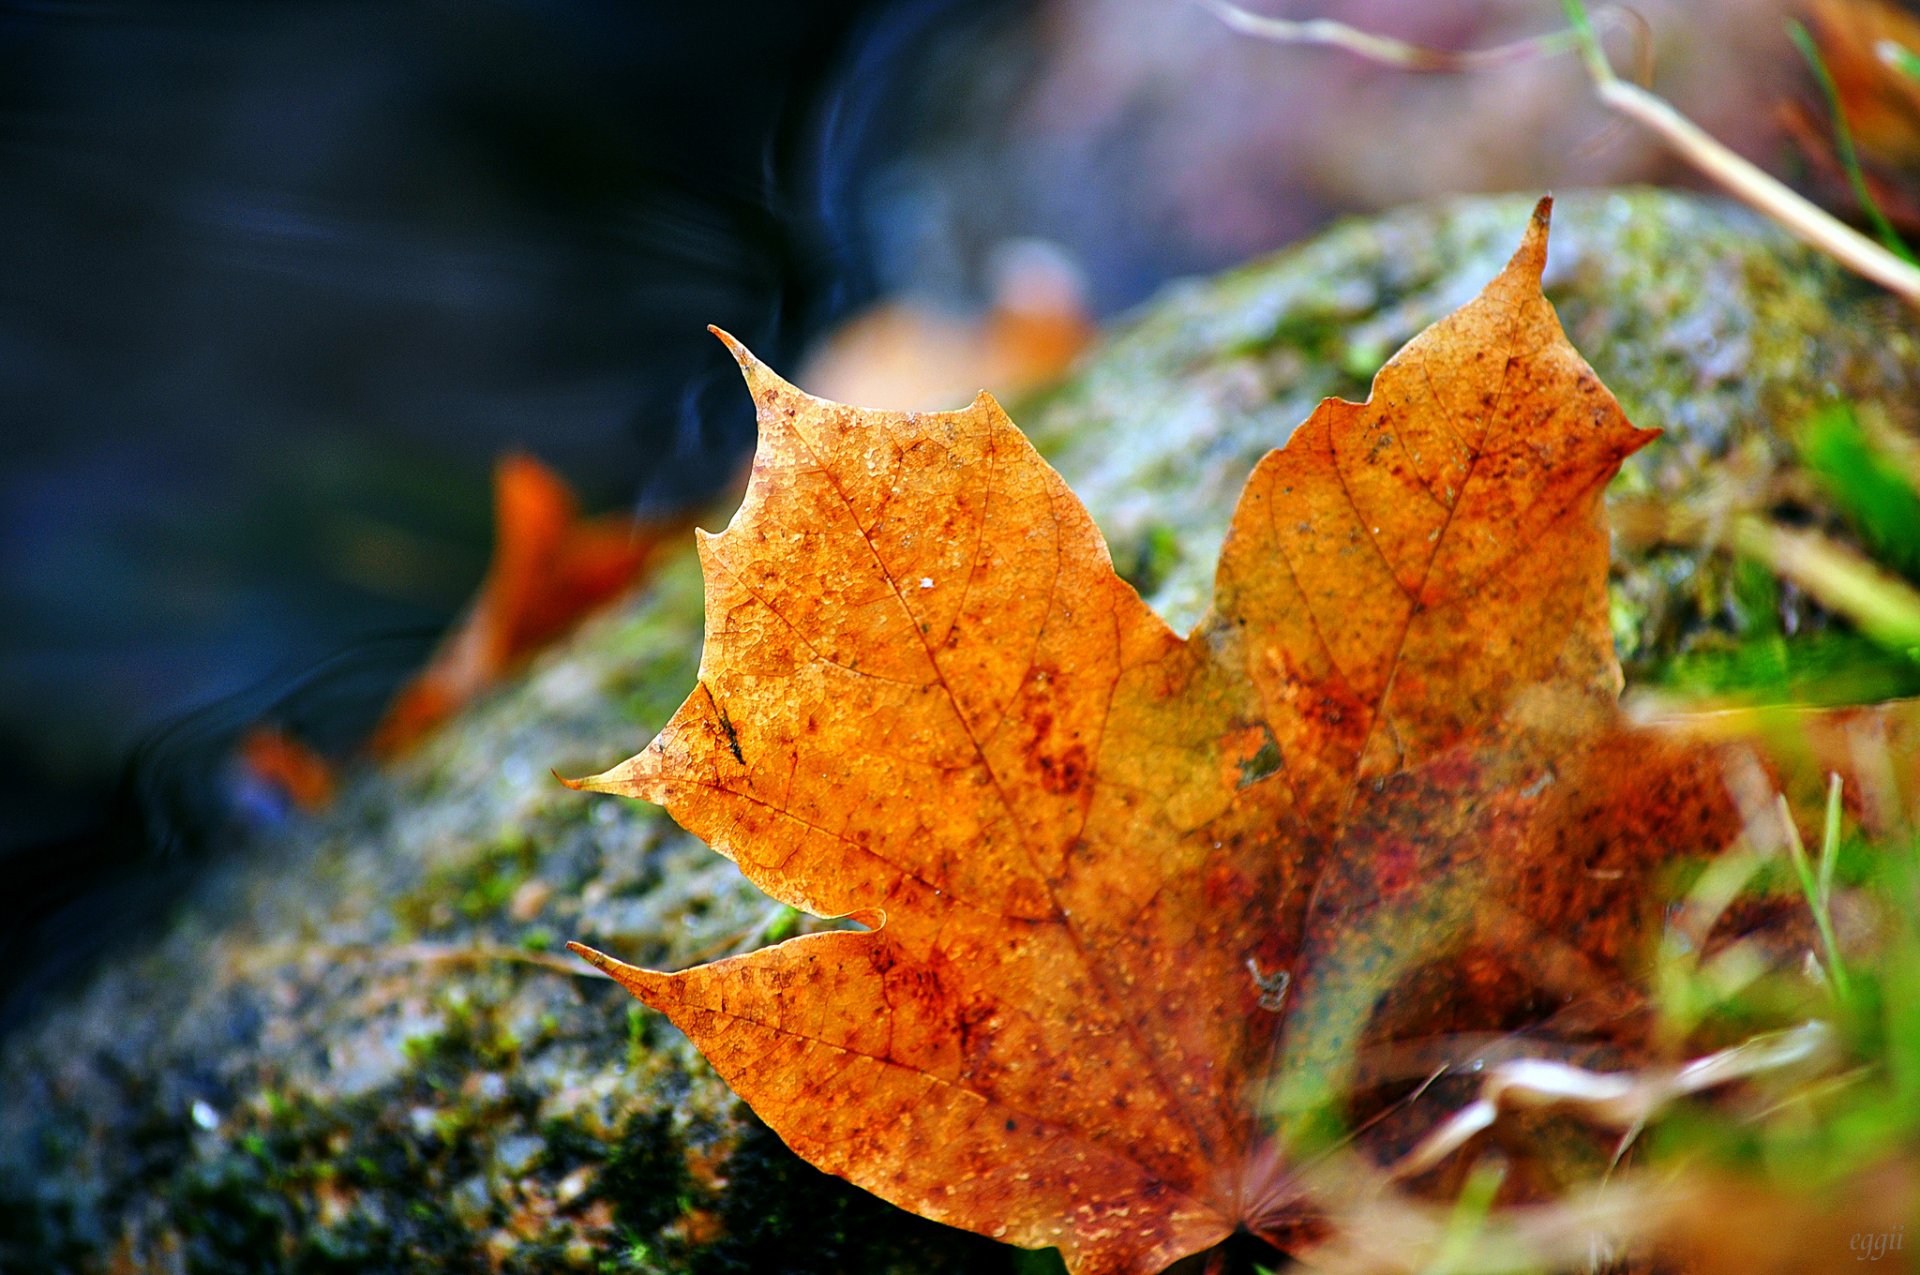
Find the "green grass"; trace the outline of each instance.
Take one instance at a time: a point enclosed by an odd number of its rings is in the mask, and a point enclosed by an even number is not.
[[[1836,402],[1824,405],[1811,416],[1794,437],[1800,461],[1816,479],[1822,491],[1860,537],[1863,544],[1879,561],[1911,579],[1920,580],[1920,496],[1898,464],[1873,440],[1850,403]]]
[[[1789,35],[1807,62],[1823,92],[1831,118],[1836,153],[1861,208],[1882,244],[1897,256],[1911,264],[1920,263],[1873,197],[1862,166],[1837,86],[1813,38],[1802,24],[1796,21],[1787,23]]]

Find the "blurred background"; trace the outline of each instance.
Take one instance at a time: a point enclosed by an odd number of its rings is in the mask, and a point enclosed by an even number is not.
[[[1086,330],[1182,275],[1216,269],[1295,240],[1333,217],[1448,193],[1690,179],[1642,136],[1609,121],[1565,56],[1472,76],[1417,76],[1240,37],[1188,0],[744,0],[714,6],[578,0],[6,0],[0,7],[0,799],[0,1021],[82,958],[84,935],[138,921],[240,822],[278,817],[234,776],[235,741],[269,718],[326,752],[350,750],[474,592],[489,559],[495,459],[512,450],[537,456],[571,483],[586,508],[658,516],[715,499],[751,450],[751,416],[729,360],[703,329],[717,322],[823,393],[891,360],[909,398],[931,393],[921,364],[948,348],[956,403],[1006,365],[967,359],[997,315],[1041,309],[1058,341],[1016,374],[1044,375]],[[1646,0],[1614,28],[1623,67],[1640,27],[1659,89],[1710,130],[1775,171],[1838,190],[1793,130],[1812,84],[1785,31],[1789,0]],[[1558,0],[1267,0],[1274,16],[1328,16],[1446,49],[1480,47],[1559,28]]]

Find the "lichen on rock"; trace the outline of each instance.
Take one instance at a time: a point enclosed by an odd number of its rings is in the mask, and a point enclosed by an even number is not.
[[[701,640],[700,583],[689,547],[631,607],[598,621],[388,772],[362,774],[326,815],[222,858],[160,938],[108,960],[67,1001],[0,1044],[0,1270],[274,1270],[986,1271],[1016,1269],[1009,1251],[912,1219],[801,1165],[742,1110],[680,1035],[555,949],[575,938],[643,964],[679,968],[816,924],[772,903],[654,810],[566,791],[549,774],[595,772],[641,747],[693,684]],[[1179,285],[1121,325],[1064,385],[1015,410],[1106,529],[1121,569],[1179,626],[1198,618],[1234,498],[1251,465],[1329,393],[1355,397],[1394,348],[1480,288],[1509,253],[1530,200],[1464,200],[1353,223],[1219,278]],[[1725,460],[1784,465],[1794,423],[1827,400],[1871,405],[1916,434],[1920,353],[1901,310],[1744,212],[1684,195],[1624,191],[1562,200],[1547,281],[1570,335],[1638,422],[1669,433],[1630,464],[1623,487],[1685,500]],[[1663,551],[1623,563],[1616,579],[1617,631],[1631,674],[1736,623],[1732,568],[1701,552]]]

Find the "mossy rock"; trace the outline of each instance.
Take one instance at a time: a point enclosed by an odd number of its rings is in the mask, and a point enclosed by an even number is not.
[[[1176,286],[1109,337],[1077,375],[1017,416],[1096,513],[1119,567],[1178,629],[1204,611],[1230,510],[1252,465],[1325,397],[1364,398],[1376,369],[1412,336],[1477,293],[1512,253],[1529,204],[1515,199],[1467,199],[1344,224],[1301,246],[1212,279]],[[1656,494],[1683,503],[1731,468],[1756,487],[1795,460],[1797,431],[1825,405],[1844,404],[1920,437],[1920,333],[1909,310],[1737,206],[1668,193],[1633,191],[1566,197],[1557,209],[1545,285],[1570,337],[1639,426],[1664,429],[1664,438],[1630,458],[1609,497]],[[1674,655],[1759,626],[1801,631],[1824,619],[1801,597],[1774,598],[1781,613],[1756,616],[1730,560],[1676,549],[1620,560],[1615,578],[1616,638],[1630,681],[1654,675]],[[1833,523],[1822,509],[1794,511]]]
[[[598,770],[642,746],[694,682],[701,626],[699,578],[689,552],[626,610],[604,618],[388,772],[362,774],[325,816],[261,839],[213,866],[161,938],[119,951],[67,1000],[0,1046],[0,1269],[242,1271],[520,1270],[912,1272],[1043,1269],[1021,1254],[914,1219],[802,1166],[744,1111],[677,1032],[553,950],[573,937],[654,967],[690,964],[809,927],[652,809],[563,790],[548,774]],[[1310,243],[1216,279],[1177,286],[1118,329],[1059,390],[1016,410],[1108,530],[1119,565],[1177,625],[1197,618],[1240,480],[1325,395],[1361,396],[1377,364],[1423,326],[1476,293],[1519,241],[1527,200],[1468,200],[1342,225]],[[1914,433],[1920,362],[1909,314],[1736,208],[1683,196],[1637,191],[1562,200],[1547,283],[1572,337],[1638,421],[1669,433],[1634,459],[1622,487],[1685,496],[1730,458],[1777,467],[1791,458],[1793,427],[1824,401],[1849,401]],[[1728,569],[1710,557],[1667,552],[1624,565],[1616,582],[1620,643],[1633,673],[1718,631],[1750,626]],[[1774,595],[1778,623],[1818,623],[1801,601]]]

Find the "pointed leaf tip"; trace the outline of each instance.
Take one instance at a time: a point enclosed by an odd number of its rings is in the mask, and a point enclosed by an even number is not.
[[[735,337],[716,325],[708,325],[708,330],[724,344],[740,368],[751,394],[758,401],[765,392],[774,389],[793,390],[792,386]]]
[[[739,340],[717,325],[709,324],[706,329],[721,341],[744,370],[759,361]]]
[[[1509,273],[1523,272],[1536,281],[1543,277],[1550,233],[1553,196],[1549,194],[1540,199],[1533,210],[1523,241],[1511,259],[1507,269]]]
[[[574,954],[601,971],[611,974],[611,967],[618,963],[612,958],[577,941],[568,941],[565,946]]]
[[[566,946],[572,953],[621,986],[644,1003],[659,1009],[656,997],[662,987],[670,983],[670,976],[632,966],[576,941],[569,941]]]
[[[648,973],[577,941],[568,941],[566,945],[569,951],[608,977],[630,988],[634,988],[639,977]]]
[[[561,774],[556,770],[550,772],[561,784],[574,791],[622,795],[622,791],[618,786],[616,774],[623,767],[616,767],[611,770],[577,778],[570,778]]]

